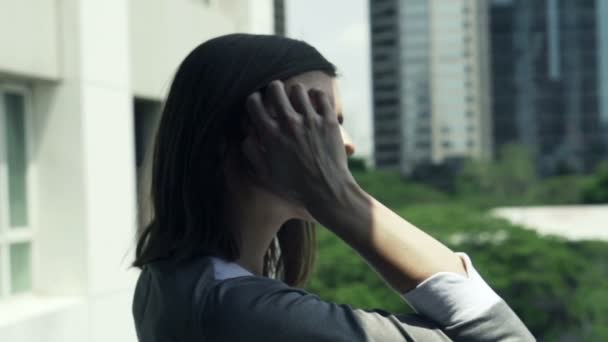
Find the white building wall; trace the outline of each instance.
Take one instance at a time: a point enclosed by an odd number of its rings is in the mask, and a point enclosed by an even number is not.
[[[28,341],[61,342],[68,341],[89,341],[88,316],[86,301],[82,299],[31,299],[21,298],[18,303],[2,304],[3,309],[11,304],[13,315],[9,315],[14,317],[14,313],[21,313],[14,319],[10,319],[8,314],[0,315],[3,323],[0,327],[0,339],[11,342]]]
[[[130,19],[129,26],[130,32],[132,76],[133,89],[136,96],[152,99],[161,99],[167,91],[177,66],[192,48],[213,37],[224,34],[238,32],[245,32],[270,35],[273,31],[273,13],[272,0],[222,0],[210,1],[207,5],[204,1],[146,0],[129,0]]]
[[[60,74],[60,66],[58,52],[59,46],[58,35],[59,23],[57,14],[58,8],[56,0],[0,0],[0,72],[8,72],[46,79],[58,79]]]
[[[161,99],[167,91],[176,68],[183,59],[195,46],[208,39],[223,33],[236,31],[236,25],[214,5],[207,6],[200,1],[148,0],[133,0],[129,2],[130,12],[130,20],[129,24],[131,48],[132,82],[135,95],[152,99]]]
[[[34,173],[32,207],[34,231],[31,293],[0,299],[0,341],[20,342],[41,341],[136,341],[131,311],[132,294],[138,271],[127,268],[133,257],[136,220],[136,183],[134,154],[133,99],[137,96],[161,100],[179,63],[193,47],[214,36],[240,31],[272,34],[272,0],[256,0],[208,1],[178,0],[24,0],[18,1],[0,0],[0,84],[18,84],[26,88],[31,96],[30,129],[32,153],[28,165]]]
[[[269,0],[216,0],[212,2],[217,5],[223,12],[229,14],[234,20],[237,32],[249,32],[257,34],[265,34],[272,33],[274,29],[274,24],[273,1]]]

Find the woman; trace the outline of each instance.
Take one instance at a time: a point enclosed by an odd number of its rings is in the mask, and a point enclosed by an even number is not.
[[[345,118],[335,83],[336,68],[305,42],[274,36],[235,34],[212,39],[194,49],[180,65],[168,95],[156,138],[151,183],[153,217],[140,236],[133,265],[142,269],[134,294],[133,313],[139,341],[373,341],[534,340],[522,322],[478,275],[466,254],[455,253],[388,209],[359,187],[347,168],[347,158],[355,148],[340,124]],[[322,224],[356,250],[419,314],[404,317],[381,310],[364,310],[324,301],[300,288],[310,273],[314,258],[314,222]]]

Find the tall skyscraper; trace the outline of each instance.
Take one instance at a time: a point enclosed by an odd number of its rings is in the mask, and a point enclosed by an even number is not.
[[[370,23],[371,31],[375,159],[377,167],[398,169],[403,173],[408,174],[420,164],[435,164],[471,157],[476,158],[489,157],[491,152],[490,115],[488,68],[487,17],[486,0],[372,0],[370,4]]]
[[[540,174],[549,175],[565,171],[588,172],[606,155],[608,118],[608,22],[608,5],[605,0],[580,1],[576,0],[492,0],[490,5],[493,104],[494,120],[493,130],[497,150],[505,144],[513,142],[523,144],[535,154]]]

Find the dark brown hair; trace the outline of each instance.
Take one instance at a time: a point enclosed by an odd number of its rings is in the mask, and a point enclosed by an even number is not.
[[[336,77],[336,68],[314,48],[304,42],[279,36],[232,34],[210,40],[196,47],[180,65],[172,83],[163,111],[156,137],[152,165],[152,176],[150,189],[151,219],[140,228],[133,266],[141,268],[146,264],[155,260],[172,257],[178,262],[189,260],[196,256],[215,255],[231,261],[238,258],[240,251],[235,234],[224,222],[223,212],[226,192],[222,169],[228,151],[241,144],[245,136],[241,123],[246,113],[244,104],[247,96],[276,79],[283,80],[308,71],[321,71]],[[279,279],[292,286],[302,286],[312,270],[315,256],[315,237],[313,224],[292,219],[280,229],[264,258],[264,275]]]

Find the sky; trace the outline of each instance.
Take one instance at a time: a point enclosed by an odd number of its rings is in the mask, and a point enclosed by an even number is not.
[[[350,134],[356,146],[355,156],[370,158],[372,149],[371,82],[369,36],[369,21],[367,0],[286,0],[286,30],[289,37],[303,40],[315,47],[329,60],[337,66],[339,75],[338,84],[342,98],[345,119],[344,126]]]

